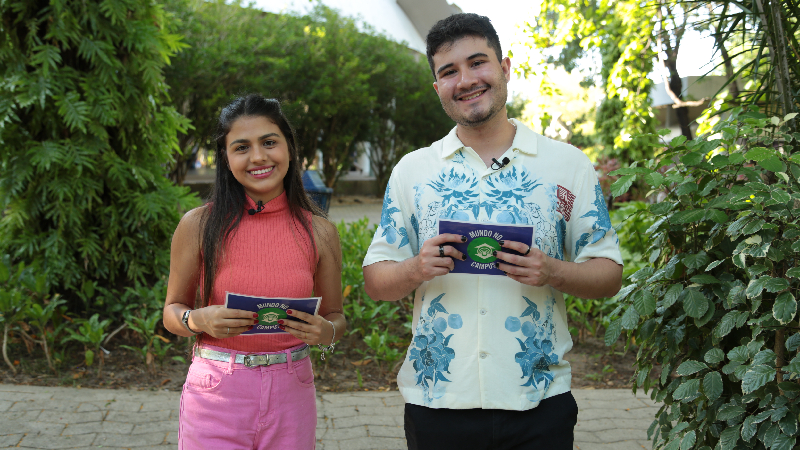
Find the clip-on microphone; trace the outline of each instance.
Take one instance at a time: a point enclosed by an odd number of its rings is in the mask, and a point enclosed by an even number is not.
[[[249,215],[253,215],[257,213],[257,212],[261,212],[264,208],[263,202],[260,199],[257,203],[257,209],[254,209],[252,208],[248,210]]]
[[[504,157],[501,163],[500,161],[499,161],[494,158],[492,158],[493,163],[490,167],[494,170],[498,170],[501,169],[507,165],[510,161],[508,157]],[[495,163],[498,167],[495,168]]]

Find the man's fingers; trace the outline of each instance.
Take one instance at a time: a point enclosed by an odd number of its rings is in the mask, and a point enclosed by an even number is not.
[[[466,242],[466,236],[461,235],[457,234],[446,233],[444,234],[440,234],[429,239],[425,241],[425,242],[437,247],[440,245],[451,242],[456,243]]]
[[[528,250],[529,246],[526,244],[515,241],[505,240],[501,247],[508,248],[516,251],[521,254],[525,254]]]

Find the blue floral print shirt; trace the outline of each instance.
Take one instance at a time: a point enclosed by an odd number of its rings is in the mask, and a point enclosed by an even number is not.
[[[616,233],[612,227],[606,205],[593,165],[578,148],[540,136],[518,121],[511,119],[517,129],[511,148],[500,158],[509,157],[510,163],[498,170],[487,168],[477,153],[460,142],[454,128],[445,138],[405,156],[394,169],[385,193],[381,220],[362,266],[384,261],[402,261],[416,255],[425,240],[437,235],[439,218],[506,224],[527,224],[535,227],[535,246],[553,258],[580,263],[600,256],[622,264]],[[448,274],[423,283],[414,293],[413,338],[398,377],[398,385],[407,403],[437,408],[465,409],[470,408],[525,410],[537,407],[542,399],[570,391],[571,369],[564,356],[572,347],[562,293],[549,286],[532,287],[502,276],[463,274]]]

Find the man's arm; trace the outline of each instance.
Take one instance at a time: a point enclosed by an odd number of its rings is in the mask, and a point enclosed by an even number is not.
[[[396,301],[408,295],[419,286],[422,282],[430,280],[437,276],[448,274],[454,267],[453,257],[465,260],[466,256],[446,243],[451,242],[464,242],[466,237],[453,234],[441,234],[425,241],[419,253],[415,256],[402,261],[382,261],[363,267],[366,294],[375,300]],[[444,257],[440,253],[439,246],[443,247]]]

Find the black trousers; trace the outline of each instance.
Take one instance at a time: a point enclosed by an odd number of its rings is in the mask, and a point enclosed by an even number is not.
[[[568,392],[543,400],[537,407],[527,411],[494,410],[486,409],[434,409],[411,404],[405,404],[405,433],[409,450],[501,450],[573,450],[574,428],[577,421],[578,408],[572,393]]]

